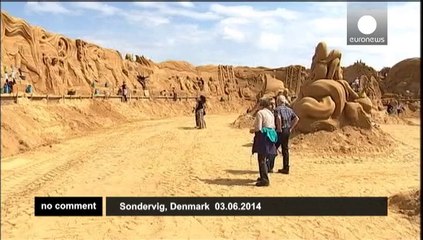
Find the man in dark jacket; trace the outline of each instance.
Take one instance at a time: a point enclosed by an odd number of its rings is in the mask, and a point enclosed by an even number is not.
[[[276,118],[275,122],[276,126],[276,130],[278,133],[278,142],[275,144],[277,149],[280,145],[282,148],[283,168],[278,170],[278,173],[289,174],[289,148],[288,146],[290,135],[293,130],[296,126],[299,120],[299,118],[290,107],[287,106],[288,102],[285,96],[278,96],[276,101],[277,105],[275,112]]]

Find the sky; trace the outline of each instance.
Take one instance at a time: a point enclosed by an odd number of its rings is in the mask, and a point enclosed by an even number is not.
[[[130,53],[144,56],[158,62],[169,60],[180,60],[189,62],[195,65],[218,64],[241,66],[252,66],[279,67],[297,64],[310,67],[315,47],[320,40],[326,42],[330,50],[337,49],[342,52],[341,66],[349,66],[359,59],[378,70],[385,66],[390,67],[403,59],[420,56],[420,2],[388,2],[388,46],[357,46],[347,45],[347,2],[167,2],[2,2],[0,9],[16,17],[22,18],[32,25],[40,26],[51,32],[59,33],[74,39],[79,38],[103,47],[119,50],[123,54]]]

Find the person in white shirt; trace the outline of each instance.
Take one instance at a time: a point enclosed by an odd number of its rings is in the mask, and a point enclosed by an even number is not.
[[[352,85],[352,89],[353,87],[354,91],[358,92],[360,87],[360,81],[358,77],[353,81]]]
[[[275,118],[273,113],[271,109],[271,105],[269,99],[260,99],[259,103],[260,109],[256,114],[254,128],[249,131],[255,134],[253,146],[252,151],[253,154],[256,153],[258,154],[258,160],[260,176],[257,180],[256,186],[269,186],[270,183],[268,175],[267,162],[268,159],[276,154],[275,142],[274,142],[267,136],[272,135],[276,135],[275,126]]]

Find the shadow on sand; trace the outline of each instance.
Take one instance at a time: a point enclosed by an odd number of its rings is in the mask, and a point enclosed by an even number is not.
[[[252,147],[253,145],[253,143],[246,143],[248,144],[244,144],[241,146],[246,147]]]
[[[237,179],[223,178],[220,178],[216,179],[202,179],[200,180],[208,184],[220,185],[229,186],[253,186],[253,183],[255,183],[255,181],[250,179]]]
[[[194,130],[198,128],[194,127],[178,127],[178,129],[185,130]]]
[[[257,174],[258,172],[259,171],[247,170],[224,170],[228,173],[236,175],[251,174]]]

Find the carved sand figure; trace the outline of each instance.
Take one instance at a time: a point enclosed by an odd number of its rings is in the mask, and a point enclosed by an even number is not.
[[[14,53],[13,51],[12,51],[7,54],[14,58],[14,64],[18,69],[22,69],[24,65],[25,66],[27,70],[31,71],[37,75],[39,78],[40,76],[40,74],[38,70],[27,58],[25,52],[25,50],[22,45],[19,45]],[[37,82],[36,80],[33,82]]]
[[[24,21],[22,19],[14,18],[3,12],[1,14],[1,42],[4,43],[5,37],[11,37],[20,36],[24,38],[28,43],[30,47],[32,57],[35,62],[35,65],[37,65],[39,60],[40,54],[39,56],[38,49],[39,45],[36,40],[36,36],[34,36],[34,31],[38,30],[36,27],[32,27]],[[2,53],[5,52],[5,47],[2,43]],[[3,54],[2,56],[2,63],[3,61]]]
[[[302,132],[311,132],[321,130],[334,130],[345,125],[351,125],[369,129],[371,126],[370,116],[372,105],[371,100],[366,96],[360,96],[352,90],[348,82],[342,79],[342,71],[340,67],[341,52],[333,50],[328,54],[326,44],[322,42],[317,45],[311,68],[311,77],[301,88],[297,99],[291,104],[294,110],[300,119],[298,126],[298,130]]]

